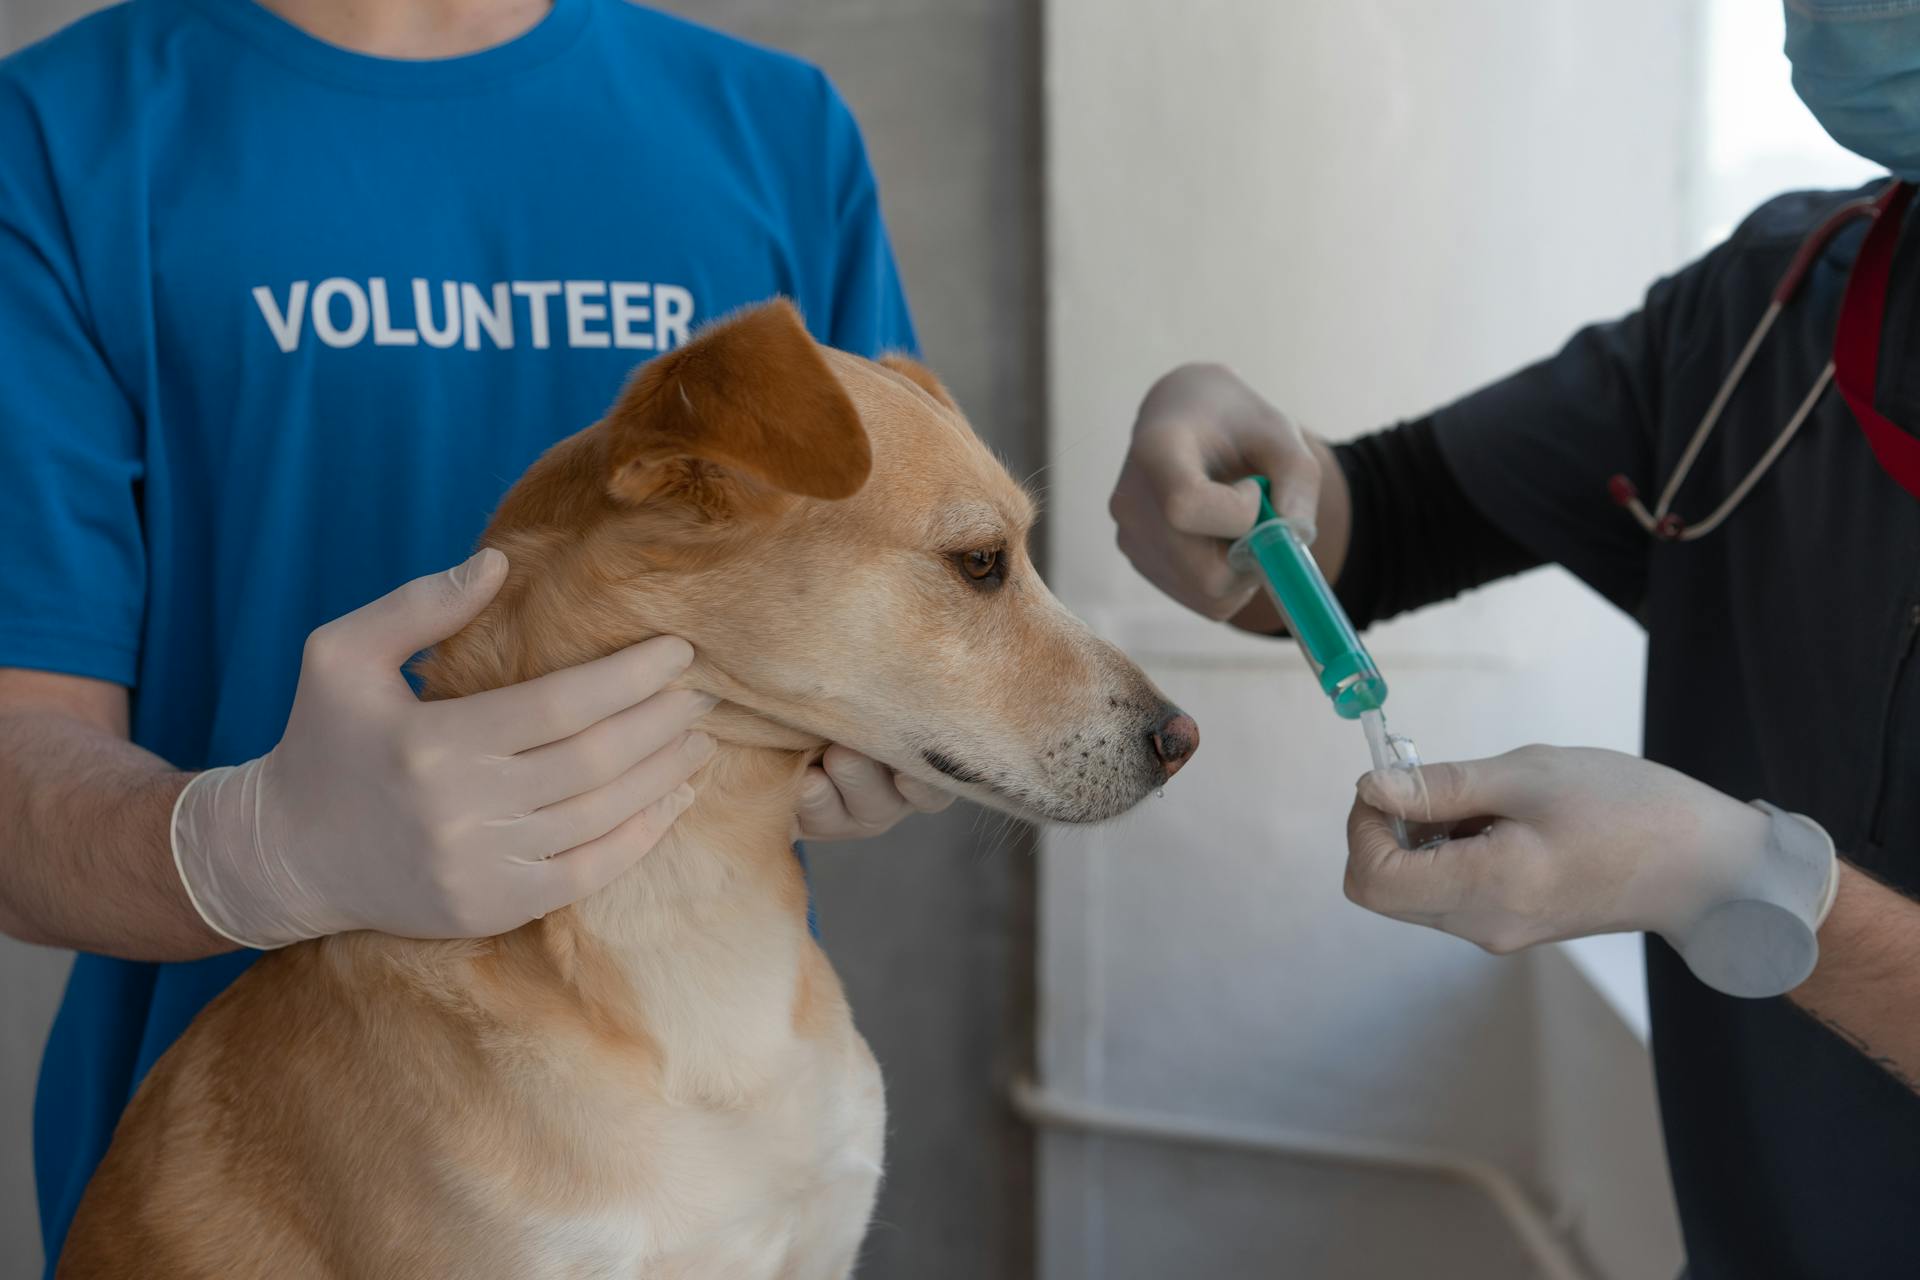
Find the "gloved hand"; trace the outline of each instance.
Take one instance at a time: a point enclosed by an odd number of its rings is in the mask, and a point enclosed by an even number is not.
[[[1259,496],[1250,479],[1228,484],[1222,479],[1268,475],[1276,510],[1308,544],[1313,542],[1321,488],[1321,466],[1303,431],[1226,368],[1195,363],[1174,369],[1152,387],[1139,409],[1129,450],[1109,505],[1120,548],[1141,574],[1171,597],[1203,616],[1219,621],[1235,617],[1257,593],[1258,576],[1228,566],[1228,545],[1251,529],[1259,511]]]
[[[1741,802],[1661,765],[1612,751],[1533,746],[1485,760],[1365,774],[1348,823],[1347,895],[1376,913],[1454,933],[1500,955],[1543,942],[1611,932],[1656,931],[1674,945],[1704,982],[1735,995],[1776,994],[1810,973],[1817,949],[1801,953],[1830,906],[1839,871],[1831,840],[1809,819]],[[1397,845],[1387,815],[1453,826],[1455,837],[1427,851],[1409,851]]]
[[[413,653],[460,630],[492,599],[505,577],[507,557],[489,548],[447,572],[419,578],[311,633],[285,735],[268,754],[236,767],[210,769],[189,781],[175,808],[172,835],[176,865],[194,905],[211,928],[241,945],[265,948],[358,928],[411,937],[474,937],[498,934],[579,899],[613,879],[650,849],[694,797],[688,780],[713,752],[712,740],[688,727],[715,703],[706,694],[665,689],[692,662],[692,648],[678,637],[657,637],[593,662],[469,697],[427,702],[416,698],[399,670]]]
[[[914,812],[939,812],[951,804],[954,796],[893,770],[847,747],[836,744],[827,749],[820,764],[810,768],[802,785],[796,828],[797,838],[821,841],[844,840],[880,834]]]

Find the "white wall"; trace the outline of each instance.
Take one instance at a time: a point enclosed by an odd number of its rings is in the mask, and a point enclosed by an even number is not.
[[[1885,169],[1842,149],[1824,131],[1793,92],[1785,52],[1783,6],[1754,0],[1706,0],[1702,162],[1696,169],[1692,217],[1694,242],[1703,249],[1721,241],[1750,209],[1783,190],[1812,187],[1851,188],[1884,173]]]
[[[1601,999],[1538,1005],[1537,966],[1364,915],[1341,897],[1342,823],[1366,754],[1356,728],[1334,718],[1294,652],[1176,616],[1115,553],[1104,505],[1139,397],[1155,375],[1184,358],[1223,359],[1313,428],[1339,438],[1421,412],[1557,346],[1579,322],[1623,311],[1687,248],[1685,172],[1697,142],[1697,8],[1664,0],[1533,0],[1290,2],[1052,0],[1047,27],[1052,573],[1061,594],[1131,650],[1202,724],[1201,754],[1161,800],[1116,828],[1046,837],[1042,868],[1042,1067],[1050,1090],[1113,1104],[1447,1148],[1499,1163],[1541,1195],[1599,1198],[1622,1178],[1663,1186],[1644,1055]],[[1238,1274],[1251,1255],[1277,1275],[1503,1275],[1519,1265],[1499,1221],[1430,1210],[1442,1187],[1390,1190],[1333,1169],[1305,1181],[1274,1167],[1261,1247],[1214,1213],[1233,1199],[1200,1171],[1174,1184],[1137,1176],[1138,1150],[1060,1134],[1044,1147],[1042,1253],[1049,1277],[1143,1275],[1131,1227],[1145,1215],[1188,1241],[1189,1275]],[[1635,627],[1555,570],[1381,628],[1370,642],[1393,687],[1392,717],[1433,759],[1489,753],[1534,739],[1636,748],[1643,644]],[[1582,1166],[1566,1090],[1539,1066],[1579,1038],[1580,1019],[1592,1024],[1619,1140]],[[1650,1205],[1568,1206],[1573,1219],[1644,1233],[1637,1262],[1678,1259],[1669,1212],[1657,1194]]]

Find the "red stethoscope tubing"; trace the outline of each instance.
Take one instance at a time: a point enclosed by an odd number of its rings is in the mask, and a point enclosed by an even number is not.
[[[1875,409],[1884,316],[1893,260],[1906,210],[1915,190],[1914,184],[1901,181],[1884,194],[1874,225],[1863,243],[1850,278],[1837,329],[1833,357],[1834,381],[1863,431],[1880,466],[1911,495],[1920,499],[1920,441]]]
[[[1727,519],[1786,449],[1831,383],[1837,384],[1882,467],[1915,497],[1920,498],[1920,442],[1873,408],[1888,278],[1905,210],[1914,190],[1913,184],[1896,181],[1878,196],[1851,201],[1837,209],[1804,240],[1771,294],[1769,305],[1720,386],[1652,511],[1646,507],[1628,476],[1616,474],[1609,482],[1609,495],[1658,540],[1690,541],[1707,535]],[[1672,503],[1768,333],[1835,235],[1862,217],[1873,223],[1849,274],[1831,358],[1779,434],[1749,472],[1707,517],[1689,524],[1671,510]]]

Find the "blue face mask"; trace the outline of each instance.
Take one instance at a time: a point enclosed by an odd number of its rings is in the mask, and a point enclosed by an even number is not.
[[[1786,0],[1786,54],[1792,65],[1792,86],[1825,130],[1843,146],[1910,181],[1920,181],[1920,0]]]

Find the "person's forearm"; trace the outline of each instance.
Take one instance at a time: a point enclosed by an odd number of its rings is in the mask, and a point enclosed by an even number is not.
[[[1477,509],[1446,463],[1433,420],[1423,418],[1333,447],[1315,439],[1310,442],[1323,467],[1320,537],[1313,552],[1355,626],[1363,630],[1380,620],[1456,596],[1461,592],[1539,565],[1542,559],[1511,539]],[[1265,634],[1281,633],[1281,622],[1262,594],[1233,621],[1240,627]]]
[[[1343,470],[1328,444],[1316,436],[1308,435],[1308,443],[1320,467],[1321,485],[1316,517],[1316,536],[1311,548],[1312,554],[1329,583],[1336,583],[1344,566],[1350,541],[1352,516],[1350,489]],[[1230,620],[1236,628],[1262,635],[1275,635],[1284,629],[1284,624],[1266,592],[1256,593],[1246,607]]]
[[[207,928],[188,899],[174,866],[169,835],[172,806],[188,776],[88,719],[53,707],[13,703],[0,707],[0,893],[0,931],[30,943],[73,948],[137,960],[172,961],[194,959],[232,949],[232,944]]]
[[[1909,1088],[1920,1093],[1920,904],[1843,862],[1837,897],[1819,936],[1820,960],[1813,975],[1789,995],[1796,1004]]]

